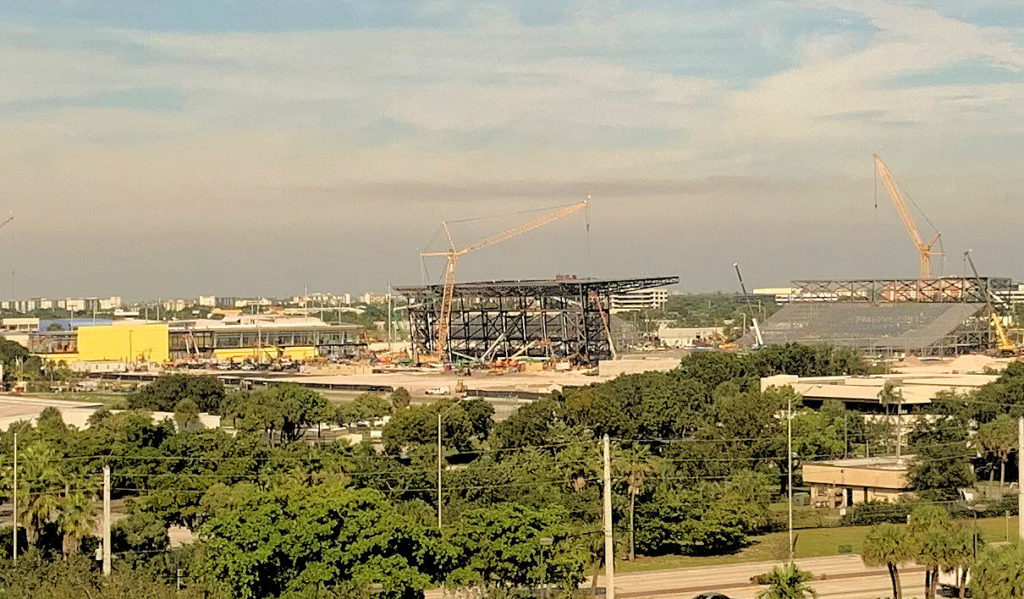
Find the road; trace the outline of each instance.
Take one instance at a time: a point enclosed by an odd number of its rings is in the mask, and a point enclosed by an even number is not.
[[[616,577],[617,597],[624,599],[654,598],[661,599],[691,599],[700,592],[713,591],[722,593],[733,599],[754,599],[760,587],[750,583],[750,577],[769,571],[777,562],[760,562],[723,565],[623,574]],[[816,576],[813,585],[820,599],[874,599],[891,596],[891,582],[886,568],[866,568],[857,555],[797,559],[798,566]],[[923,569],[914,565],[901,568],[904,597],[923,596]],[[598,579],[599,586],[604,584],[603,576]]]
[[[621,599],[691,599],[701,592],[712,591],[722,593],[733,599],[755,599],[758,590],[764,588],[750,583],[750,577],[770,571],[779,562],[760,562],[698,567],[622,574],[616,577],[617,597]],[[892,596],[890,579],[886,568],[865,568],[857,555],[797,559],[797,565],[815,576],[813,584],[819,599],[874,599]],[[916,566],[901,567],[904,597],[924,596],[923,569]],[[439,590],[426,592],[426,599],[439,599],[443,596]],[[604,576],[598,578],[598,586],[604,586]]]

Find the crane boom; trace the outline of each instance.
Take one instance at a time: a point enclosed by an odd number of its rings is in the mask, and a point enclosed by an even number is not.
[[[903,194],[890,171],[877,153],[873,155],[877,170],[888,192],[906,230],[918,253],[919,261],[919,272],[921,280],[932,278],[931,257],[943,253],[932,249],[942,236],[937,232],[935,237],[928,242],[924,241],[911,215]]]
[[[447,222],[441,222],[451,249],[444,251],[422,252],[420,257],[446,257],[444,284],[441,307],[437,322],[437,343],[435,350],[438,359],[442,360],[447,349],[455,281],[455,268],[457,260],[462,256],[471,252],[491,246],[536,229],[581,210],[589,203],[585,200],[577,203],[561,207],[527,222],[507,230],[485,238],[461,249],[456,248]]]

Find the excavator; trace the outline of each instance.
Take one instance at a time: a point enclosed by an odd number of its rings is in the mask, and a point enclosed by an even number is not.
[[[987,310],[996,338],[995,348],[1001,356],[1016,356],[1021,355],[1022,350],[1021,346],[1013,342],[1010,338],[1003,323],[1001,318],[995,309],[992,300],[994,299],[1001,304],[1005,304],[1004,300],[995,295],[988,289],[986,284],[986,302]],[[970,266],[978,285],[981,286],[983,282],[975,265],[972,258],[970,248],[964,252],[964,257]]]

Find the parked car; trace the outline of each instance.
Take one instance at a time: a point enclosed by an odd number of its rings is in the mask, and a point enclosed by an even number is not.
[[[694,597],[694,599],[730,599],[729,597],[723,594],[716,592],[704,592]]]

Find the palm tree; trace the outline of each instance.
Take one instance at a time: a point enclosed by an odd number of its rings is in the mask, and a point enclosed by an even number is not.
[[[902,588],[898,570],[899,565],[910,560],[913,552],[907,532],[900,526],[889,523],[884,523],[874,526],[868,533],[864,541],[861,555],[863,563],[867,566],[886,566],[889,572],[893,589],[893,599],[902,599]]]
[[[634,445],[623,452],[616,465],[619,471],[625,473],[630,500],[629,525],[629,560],[635,560],[635,505],[636,497],[643,492],[646,479],[655,469],[655,459],[646,445]]]
[[[93,509],[93,498],[90,493],[79,491],[71,491],[60,502],[60,513],[57,518],[57,522],[63,535],[63,551],[65,558],[77,552],[80,548],[82,539],[94,531],[96,520]]]
[[[954,526],[947,531],[948,538],[946,550],[943,557],[942,569],[946,572],[958,572],[958,598],[965,599],[968,573],[975,565],[976,557],[975,553],[976,547],[975,531],[959,524]]]
[[[1007,414],[1001,414],[995,420],[981,425],[977,432],[977,440],[981,450],[986,453],[996,456],[1000,461],[1000,492],[1004,488],[1005,480],[1005,474],[1006,464],[1010,455],[1017,446],[1017,421]]]
[[[19,505],[23,506],[19,511],[19,523],[25,527],[27,540],[33,544],[38,538],[39,530],[57,517],[60,500],[55,489],[61,483],[56,452],[41,442],[36,442],[25,449],[19,457]]]
[[[809,583],[813,578],[810,572],[800,570],[793,562],[773,569],[761,578],[768,587],[758,591],[757,599],[804,599],[817,597],[816,593]]]
[[[927,599],[934,599],[938,583],[938,572],[945,562],[948,549],[951,541],[949,531],[953,523],[948,511],[938,506],[925,504],[914,508],[908,519],[908,535],[915,554],[914,559],[918,564],[925,567],[925,595]]]

